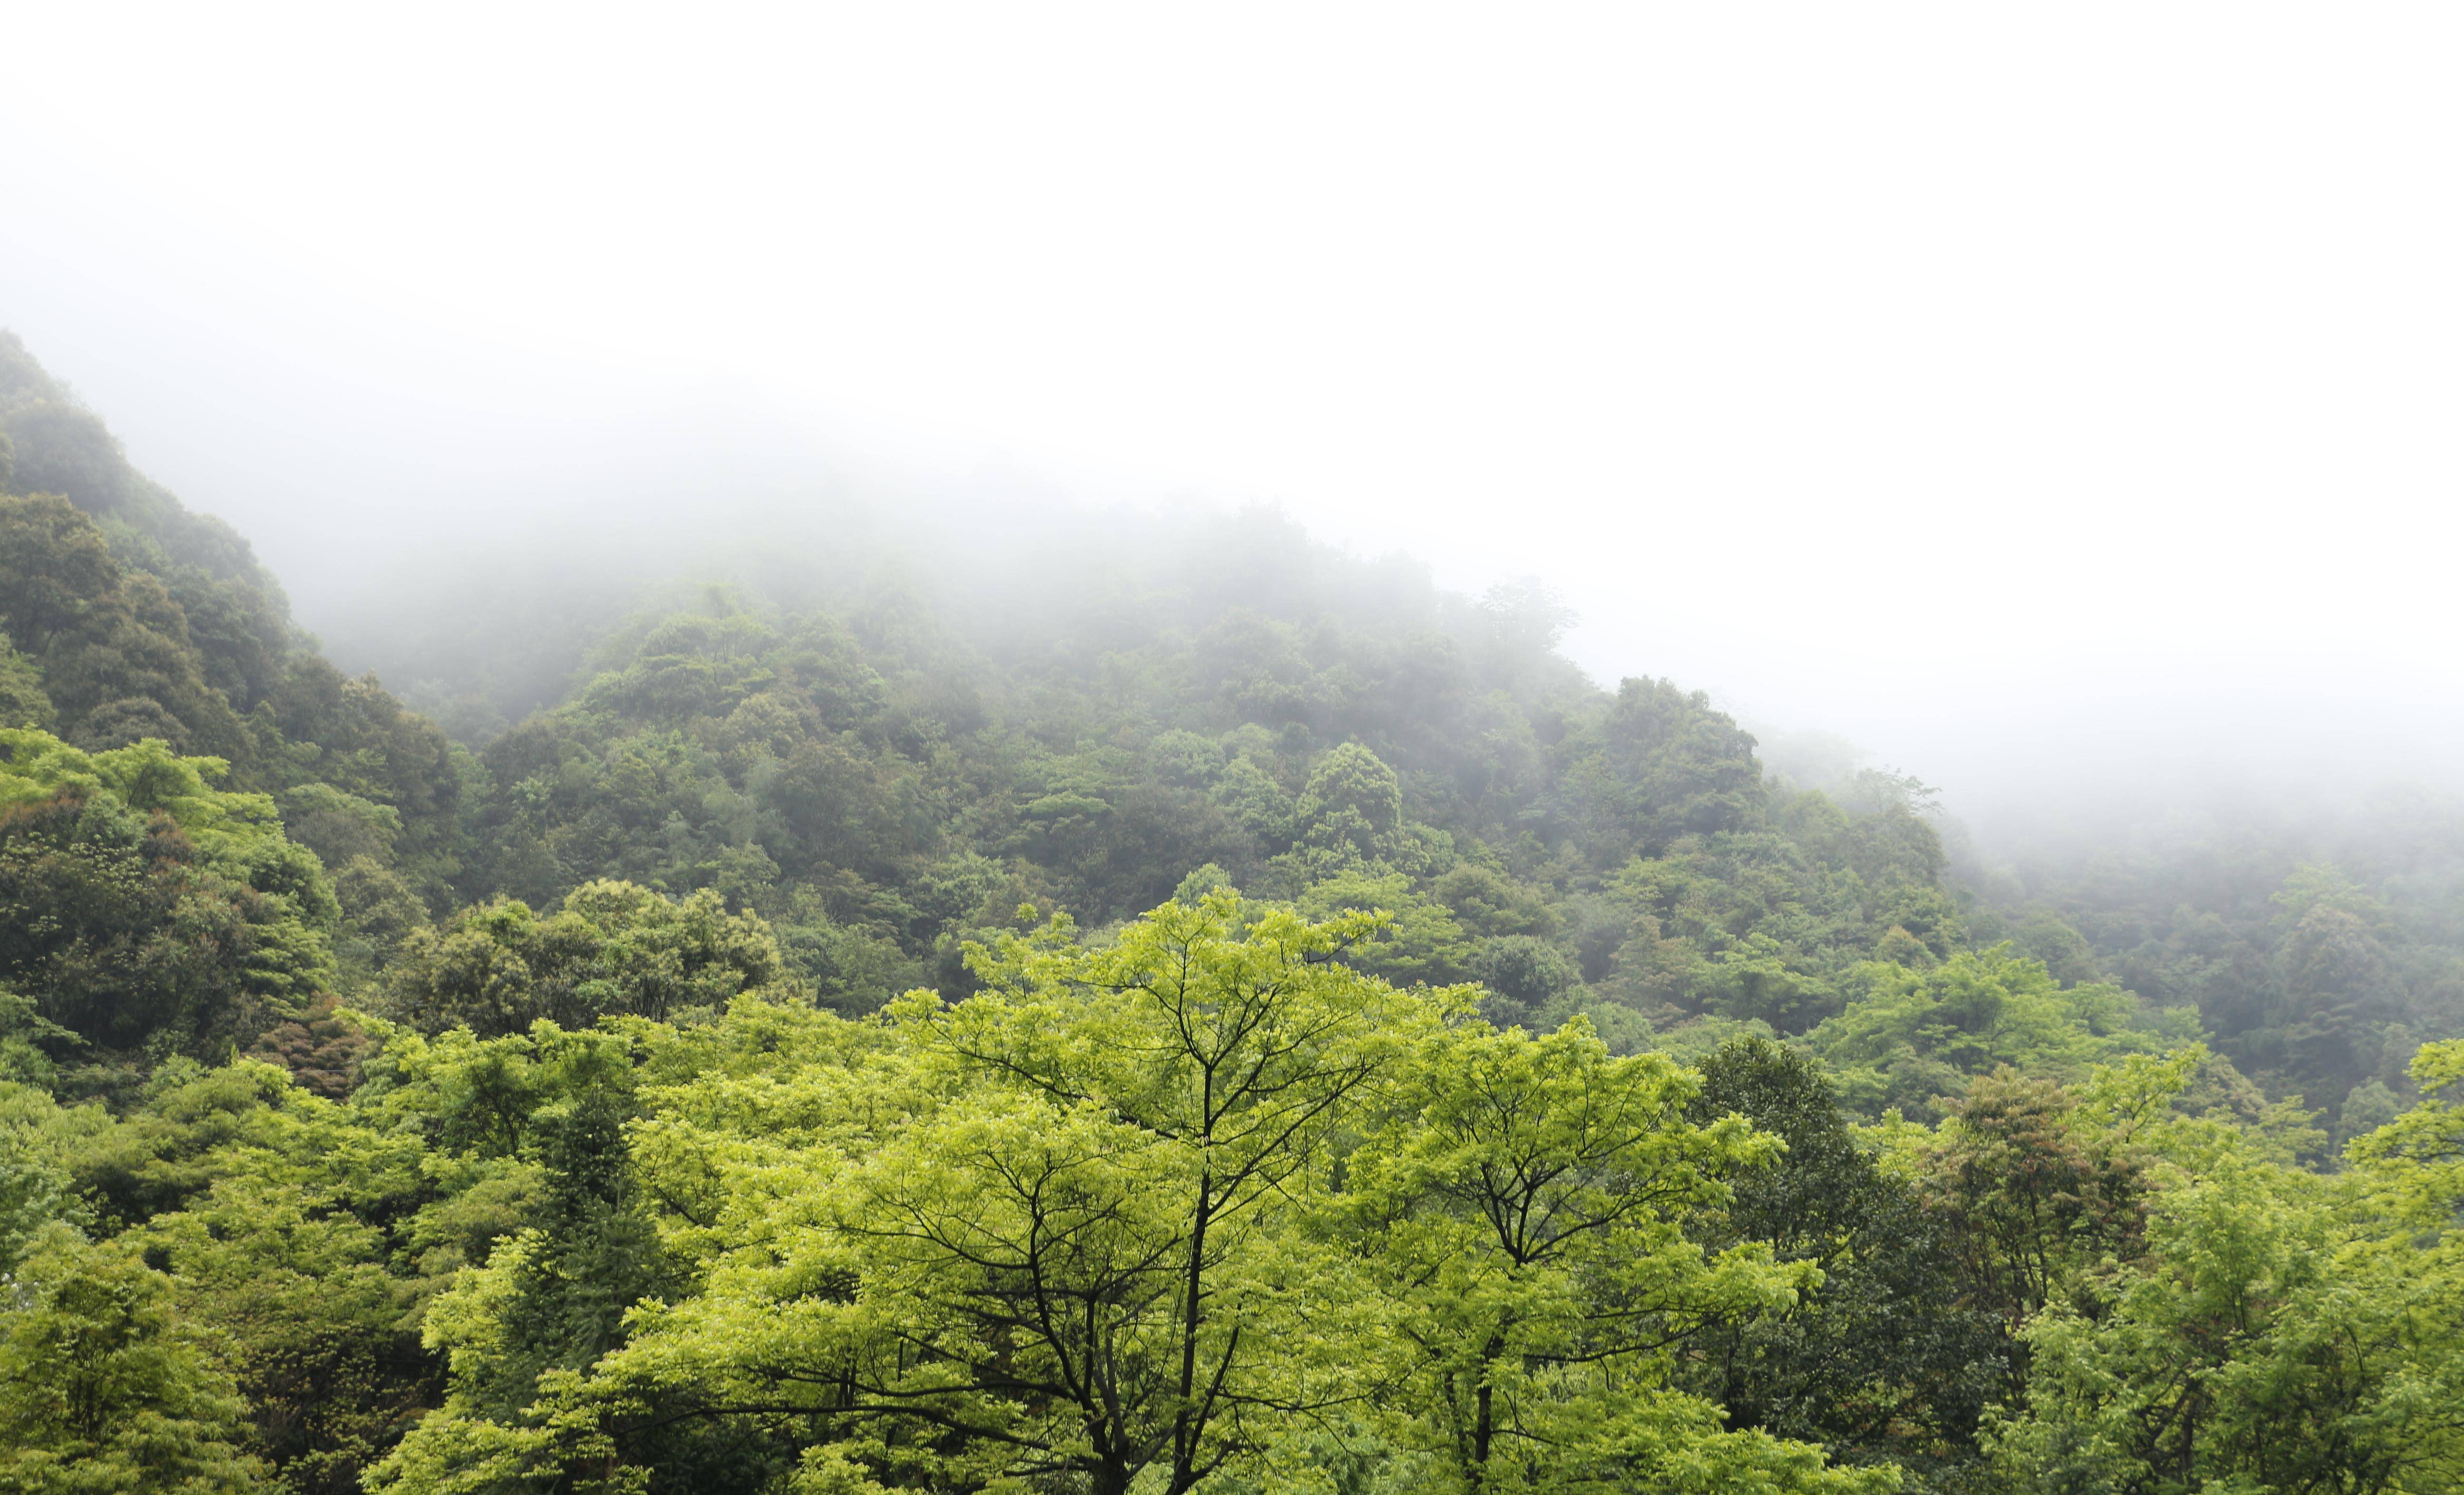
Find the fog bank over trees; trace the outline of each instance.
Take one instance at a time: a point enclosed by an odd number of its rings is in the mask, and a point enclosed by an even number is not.
[[[0,315],[108,415],[148,473],[253,537],[313,627],[364,660],[402,624],[364,596],[504,548],[605,555],[648,515],[653,561],[709,548],[683,516],[777,496],[932,507],[949,490],[1013,506],[1279,505],[1312,535],[1369,558],[1404,552],[1456,592],[1542,575],[1582,614],[1567,649],[1596,680],[1666,672],[1774,727],[1839,731],[1944,790],[1979,831],[2033,803],[2068,817],[2147,786],[2448,773],[2464,690],[2445,614],[2459,474],[2453,442],[2464,218],[2448,193],[2464,108],[2446,81],[2454,20],[2418,10],[2374,15],[1794,16],[1775,30],[1733,16],[1580,12],[1517,29],[1419,16],[1284,17],[812,15],[778,31],[505,20],[491,40],[336,17],[116,26],[56,7],[12,33],[30,57],[0,104],[18,149],[0,235]]]
[[[2428,1495],[2462,1471],[2454,1169],[2464,1062],[2464,801],[2422,790],[2115,807],[1995,846],[1970,837],[1929,784],[1829,734],[1749,732],[1716,696],[1661,674],[1595,681],[1561,650],[1572,610],[1536,580],[1454,592],[1406,555],[1363,559],[1271,510],[1056,511],[1010,494],[917,487],[895,510],[749,496],[449,541],[430,570],[402,553],[364,638],[411,682],[339,670],[248,538],[134,467],[102,416],[0,335],[0,1475],[36,1488],[445,1493],[484,1484],[697,1490],[1090,1489],[1753,1487],[1796,1495],[1966,1495],[2074,1482],[2082,1456],[2120,1485],[2281,1479]]]

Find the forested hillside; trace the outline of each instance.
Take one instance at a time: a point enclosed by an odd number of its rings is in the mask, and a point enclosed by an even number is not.
[[[2075,840],[2023,844],[2002,854],[1995,872],[1974,874],[1972,896],[1989,905],[2031,907],[2079,932],[2083,957],[2120,983],[2163,1004],[2195,1004],[2221,1050],[2272,1089],[2331,1111],[2347,1136],[2387,1122],[2411,1094],[2405,1069],[2419,1044],[2464,1034],[2464,804],[2405,785],[2336,785],[2271,802],[2243,792],[2084,845]]]
[[[1538,583],[1459,598],[1407,561],[1350,558],[1272,514],[1106,519],[1106,534],[933,566],[876,539],[780,557],[683,592],[649,589],[583,644],[532,627],[544,594],[456,600],[458,644],[411,662],[464,740],[326,661],[242,539],[135,473],[99,417],[0,337],[0,1490],[371,1491],[2454,1490],[2463,1480],[2464,813],[2419,795],[2332,814],[2188,821],[2089,847],[1969,847],[1914,778],[1874,770],[1783,776],[1714,700],[1648,674],[1600,688],[1555,651],[1568,616]]]

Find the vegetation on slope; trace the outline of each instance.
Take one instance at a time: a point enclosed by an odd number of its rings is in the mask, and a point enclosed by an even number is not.
[[[0,1490],[2447,1490],[2464,1476],[2464,1270],[2455,1254],[2462,823],[2440,805],[1951,870],[1925,787],[1880,772],[1792,783],[1709,699],[1661,679],[1595,689],[1553,650],[1565,615],[1534,585],[1457,599],[1407,565],[1335,555],[1271,516],[1111,522],[990,570],[816,557],[808,585],[710,591],[611,629],[559,701],[462,744],[318,654],[242,540],[133,472],[105,429],[5,338],[0,348]],[[536,640],[483,607],[465,620],[514,679]]]

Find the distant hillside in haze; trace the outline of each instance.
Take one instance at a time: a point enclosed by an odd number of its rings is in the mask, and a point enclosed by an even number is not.
[[[308,645],[245,539],[137,473],[99,418],[60,389],[12,338],[0,344],[0,416],[14,473],[8,498],[6,613],[20,715],[90,751],[147,737],[230,760],[229,788],[275,794],[293,836],[348,879],[345,941],[374,981],[405,934],[398,887],[432,920],[506,896],[547,909],[592,880],[626,880],[677,898],[707,889],[775,928],[795,977],[849,1012],[914,982],[963,987],[957,950],[1027,904],[1117,921],[1209,877],[1316,910],[1372,902],[1405,913],[1400,940],[1369,958],[1397,978],[1485,980],[1505,1011],[1547,1022],[1579,1010],[1628,1044],[1706,1022],[1816,1035],[1892,964],[1920,969],[2007,938],[2066,983],[2118,980],[2153,1012],[2187,1009],[2267,1088],[2336,1113],[2349,1092],[2398,1093],[2410,1045],[2464,1027],[2464,918],[2457,915],[2459,821],[2446,802],[2316,825],[2045,853],[1952,874],[1923,786],[1832,757],[1786,780],[1714,702],[1661,679],[1597,688],[1554,650],[1568,617],[1536,582],[1474,600],[1444,592],[1401,556],[1368,561],[1328,548],[1275,514],[879,513],[848,499],[680,508],[665,580],[641,561],[647,539],[497,541],[440,575],[399,579],[386,669],[467,739],[460,748],[371,678],[347,679]],[[1876,1092],[1920,1110],[1957,1071],[1876,1059]]]
[[[0,336],[0,1488],[429,1495],[488,1490],[1759,1489],[1801,1495],[1981,1495],[2014,1488],[2412,1489],[2388,1471],[2464,1469],[2421,1432],[2464,1378],[2453,1172],[2464,1036],[2464,810],[2426,793],[2251,807],[1980,854],[1923,784],[1816,733],[1765,747],[1706,694],[1645,673],[1599,684],[1559,650],[1570,614],[1538,581],[1459,596],[1406,558],[1346,554],[1274,513],[1095,514],[682,501],[627,536],[473,534],[463,564],[399,572],[362,642],[453,731],[321,653],[245,539],[137,473],[102,421]]]
[[[213,756],[230,763],[228,787],[291,798],[296,830],[338,866],[360,854],[400,869],[433,896],[444,896],[460,786],[444,735],[369,678],[350,679],[326,661],[292,620],[283,590],[230,525],[193,512],[132,467],[102,420],[52,380],[13,334],[0,332],[0,604],[9,668],[30,694],[13,708],[19,725],[43,725],[82,749],[100,750],[156,737],[180,754]],[[386,826],[380,838],[348,829],[354,819]]]

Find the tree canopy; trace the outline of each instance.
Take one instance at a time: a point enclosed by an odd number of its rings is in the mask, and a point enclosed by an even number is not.
[[[1599,689],[1555,650],[1569,615],[1536,582],[1458,598],[1408,562],[1346,556],[1274,515],[1111,517],[998,558],[900,556],[850,534],[806,553],[761,535],[737,582],[667,592],[518,590],[438,605],[400,655],[457,734],[322,656],[244,539],[136,473],[101,421],[0,337],[0,1491],[387,1493],[1587,1491],[2444,1493],[2463,1484],[2464,812],[2424,796],[1982,853],[1906,774],[1783,767],[1708,695],[1647,675]]]

